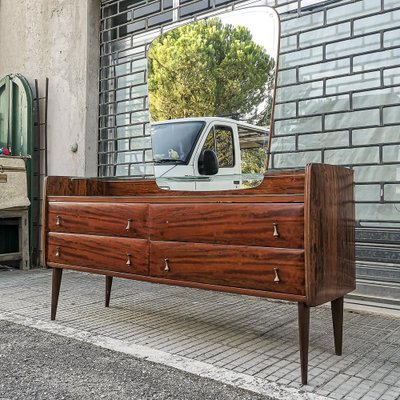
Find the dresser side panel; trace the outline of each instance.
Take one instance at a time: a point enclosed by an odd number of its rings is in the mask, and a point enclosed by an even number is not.
[[[355,289],[355,227],[353,170],[342,167],[323,164],[309,164],[306,169],[305,228],[306,291],[308,304],[314,306],[336,299]]]

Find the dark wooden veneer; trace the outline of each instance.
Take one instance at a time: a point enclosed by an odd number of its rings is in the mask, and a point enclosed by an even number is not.
[[[355,278],[353,172],[346,168],[321,164],[310,164],[304,170],[269,172],[259,187],[245,190],[210,192],[175,192],[160,190],[153,180],[48,177],[45,184],[43,253],[46,265],[53,267],[52,300],[51,318],[55,319],[62,272],[64,268],[106,275],[105,304],[109,306],[113,276],[166,284],[170,284],[280,299],[298,302],[300,355],[302,383],[307,383],[308,344],[310,307],[331,301],[336,354],[342,354],[342,338],[343,296],[355,288]]]
[[[301,295],[305,295],[304,284],[304,250],[263,247],[234,246],[197,243],[161,242],[151,241],[150,248],[150,275],[173,280],[193,281],[203,283],[281,292]],[[274,268],[276,268],[280,281],[274,282],[275,275]],[[165,269],[167,259],[168,272]]]
[[[121,197],[126,196],[130,197],[147,196],[170,197],[170,196],[183,198],[212,196],[213,197],[220,196],[230,196],[230,197],[288,193],[293,194],[304,194],[305,177],[304,171],[297,171],[276,172],[267,173],[262,183],[255,188],[229,191],[209,192],[201,192],[173,191],[168,191],[160,189],[157,185],[154,179],[140,180],[129,179],[95,178],[85,178],[57,176],[50,176],[46,178],[47,196],[116,196]]]
[[[149,232],[151,240],[230,244],[256,246],[304,248],[304,204],[268,203],[222,203],[214,204],[200,203],[198,204],[150,204]],[[278,231],[280,237],[274,238],[274,223],[279,220]]]
[[[340,297],[355,289],[355,225],[353,185],[353,170],[329,165],[317,164],[311,164],[306,167],[306,194],[305,207],[306,213],[305,226],[306,277],[307,304],[313,306],[319,305]]]

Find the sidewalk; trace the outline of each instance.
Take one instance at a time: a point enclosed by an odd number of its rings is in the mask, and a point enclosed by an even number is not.
[[[309,365],[309,385],[301,387],[297,334],[297,308],[295,304],[244,296],[118,279],[114,278],[110,308],[104,308],[104,277],[68,271],[64,271],[56,322],[50,322],[50,296],[51,270],[0,271],[0,319],[32,327],[131,355],[242,388],[277,399],[314,399],[326,397],[334,399],[380,399],[400,399],[400,318],[388,315],[370,314],[358,311],[345,311],[343,357],[334,356],[332,324],[329,306],[311,309]]]

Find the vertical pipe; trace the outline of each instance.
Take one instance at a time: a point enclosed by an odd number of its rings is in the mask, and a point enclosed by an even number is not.
[[[45,163],[45,176],[49,175],[48,174],[48,149],[47,132],[48,112],[48,96],[49,82],[49,78],[46,77],[45,98],[45,111],[44,132],[44,143]]]
[[[35,193],[32,193],[32,199],[35,204],[33,208],[36,223],[34,237],[32,241],[33,243],[33,250],[31,259],[35,266],[40,266],[40,242],[39,238],[41,237],[40,232],[40,211],[41,209],[40,204],[41,198],[40,187],[41,173],[40,169],[41,143],[41,139],[40,104],[38,81],[36,78],[35,80],[36,115],[35,117],[36,121],[36,126],[32,158],[33,156],[32,164],[34,173],[33,177],[36,183],[32,186],[35,188]],[[35,170],[37,175],[35,176]]]

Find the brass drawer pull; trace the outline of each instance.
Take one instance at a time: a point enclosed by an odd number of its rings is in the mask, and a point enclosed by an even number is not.
[[[61,251],[60,247],[56,247],[56,251],[55,255],[56,257],[60,257],[61,253]]]
[[[127,225],[125,229],[128,231],[130,230],[131,226],[132,219],[128,219]]]
[[[168,258],[167,258],[165,259],[164,260],[165,264],[164,269],[164,271],[168,272],[170,271],[169,262]]]
[[[273,223],[273,236],[275,239],[279,238],[278,225],[277,223]]]
[[[131,266],[132,264],[131,258],[131,254],[129,253],[125,254],[127,255],[127,260],[126,265]]]
[[[274,282],[276,283],[280,283],[281,280],[280,279],[278,272],[279,272],[279,268],[275,267],[277,268],[274,268],[275,275]]]
[[[58,214],[56,217],[56,224],[54,225],[58,226],[61,226],[61,218]]]

